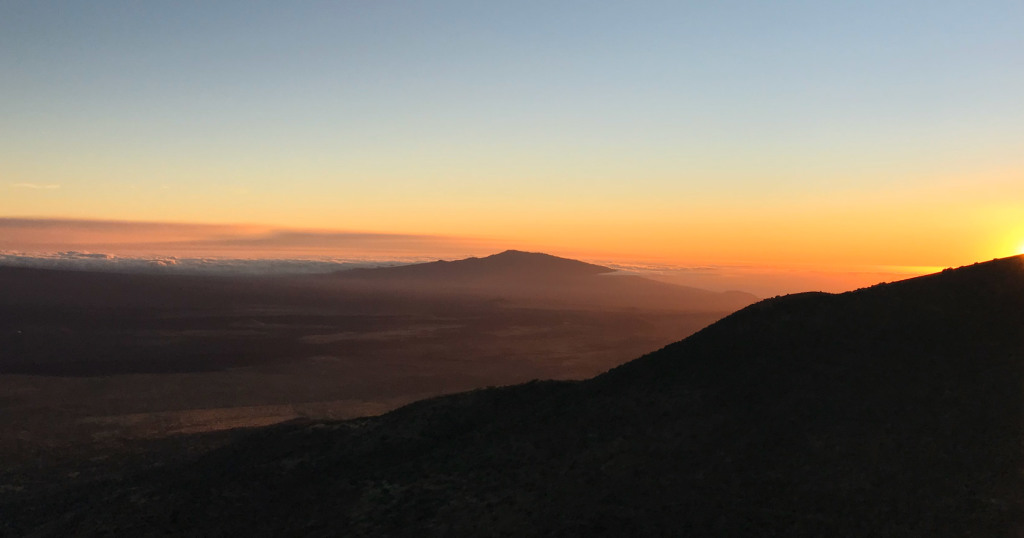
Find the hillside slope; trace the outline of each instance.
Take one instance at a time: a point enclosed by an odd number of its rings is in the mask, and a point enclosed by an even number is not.
[[[473,536],[477,535],[626,536],[1017,536],[1021,530],[1021,459],[1024,346],[1024,261],[1015,257],[838,295],[802,294],[762,301],[728,317],[689,338],[585,382],[538,382],[423,401],[377,418],[336,423],[292,424],[259,431],[193,462],[5,506],[7,532],[64,535],[70,533],[144,533],[227,535]]]

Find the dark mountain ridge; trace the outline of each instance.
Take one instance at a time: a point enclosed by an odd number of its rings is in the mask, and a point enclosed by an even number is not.
[[[377,289],[403,290],[408,293],[431,294],[467,293],[494,296],[513,301],[531,304],[560,304],[599,305],[618,308],[634,307],[694,311],[733,311],[757,300],[756,296],[740,291],[718,292],[655,281],[635,275],[621,275],[611,268],[546,254],[508,250],[501,253],[481,258],[474,257],[455,261],[439,261],[390,267],[353,269],[333,273],[332,278],[341,283]]]
[[[682,341],[583,382],[538,382],[423,401],[380,417],[345,422],[285,425],[257,432],[193,462],[81,488],[62,495],[0,506],[10,517],[6,531],[44,535],[108,533],[401,536],[547,535],[567,536],[1020,536],[1022,507],[1021,458],[1024,349],[1024,261],[1014,257],[837,295],[806,293],[765,300],[733,314]]]
[[[481,258],[473,257],[452,261],[439,260],[434,262],[377,268],[363,268],[341,271],[334,274],[348,278],[410,280],[432,280],[442,279],[455,282],[471,282],[481,280],[499,280],[568,279],[614,272],[611,268],[541,253],[532,253],[513,250],[506,251]]]
[[[354,296],[374,310],[373,303],[426,299],[431,302],[440,297],[457,295],[461,299],[503,300],[526,306],[633,308],[651,308],[680,311],[726,313],[743,307],[757,300],[753,295],[738,291],[723,293],[659,282],[632,275],[616,275],[611,268],[544,254],[510,250],[486,257],[367,269],[352,269],[324,275],[217,275],[153,274],[10,267],[0,267],[0,305],[26,305],[65,308],[69,306],[110,308],[191,307],[221,307],[233,305],[329,305],[343,295],[349,303]]]
[[[485,258],[413,265],[355,273],[366,277],[335,275],[160,274],[12,267],[0,267],[0,374],[19,374],[90,377],[118,374],[209,372],[335,354],[351,357],[372,347],[392,357],[435,356],[439,365],[450,356],[444,338],[461,338],[462,343],[479,342],[473,350],[496,359],[467,367],[518,376],[490,379],[475,386],[518,382],[538,376],[587,378],[644,350],[697,330],[756,299],[744,293],[720,294],[660,283],[629,276],[611,276],[608,268],[547,255],[511,251]],[[450,376],[425,376],[436,386],[462,374],[452,371]],[[372,327],[379,329],[369,342],[351,337]],[[448,325],[447,329],[417,334],[417,325]],[[556,338],[577,338],[579,345],[552,344]],[[387,370],[376,360],[364,363],[383,372]],[[489,340],[492,329],[509,335]],[[545,356],[565,356],[566,360],[546,361]],[[511,370],[512,363],[526,368],[518,374]],[[620,346],[629,346],[620,355],[612,350]],[[559,319],[552,328],[547,320]],[[580,350],[571,355],[562,350]]]

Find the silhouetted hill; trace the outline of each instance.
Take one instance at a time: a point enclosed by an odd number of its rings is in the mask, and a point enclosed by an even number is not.
[[[367,269],[354,269],[335,273],[348,278],[402,280],[444,280],[454,282],[467,283],[483,281],[522,281],[536,279],[568,279],[613,272],[611,268],[546,254],[508,250],[501,253],[481,258],[474,257],[452,261],[441,260],[427,263]]]
[[[721,293],[649,280],[638,276],[618,275],[610,268],[544,254],[509,251],[487,257],[368,269],[356,269],[325,275],[257,276],[124,273],[12,267],[0,267],[0,306],[118,308],[207,308],[297,305],[330,305],[340,300],[364,303],[368,310],[380,310],[381,304],[427,300],[431,304],[442,298],[512,301],[519,305],[563,308],[568,307],[635,308],[714,313],[716,318],[755,302],[757,297],[740,291]]]
[[[436,276],[412,282],[383,278],[378,281],[329,275],[230,275],[162,274],[0,267],[0,374],[90,377],[123,374],[211,372],[320,356],[346,356],[349,364],[361,363],[351,358],[363,352],[376,357],[362,364],[392,378],[385,386],[397,386],[395,378],[419,378],[415,386],[450,386],[450,381],[472,371],[491,373],[477,385],[460,385],[450,391],[541,377],[586,378],[649,349],[697,330],[755,300],[747,294],[718,294],[629,277],[592,274],[605,268],[544,255],[510,252],[474,262],[467,260],[398,269],[437,274],[431,267],[444,266],[443,274],[471,274],[489,282],[478,287],[447,283],[462,280]],[[427,363],[438,365],[453,360],[448,375],[411,373]],[[413,362],[416,367],[389,371],[382,356]],[[344,374],[355,384],[369,385],[365,371]],[[453,358],[447,347],[472,346],[466,357]],[[448,328],[412,338],[422,327],[438,325]],[[495,359],[483,361],[468,358],[474,353]],[[354,337],[367,331],[375,336]]]
[[[410,293],[431,294],[465,293],[487,295],[529,304],[565,305],[570,304],[624,308],[628,307],[717,312],[731,312],[758,300],[755,296],[741,291],[717,292],[660,282],[633,275],[619,275],[611,268],[545,254],[510,250],[487,257],[368,269],[354,269],[334,273],[334,278],[343,283],[377,289],[403,290]]]
[[[2,506],[10,533],[69,534],[126,534],[382,536],[1020,536],[1022,495],[1021,462],[1024,344],[1024,261],[1015,257],[838,295],[807,293],[766,300],[735,313],[691,337],[584,382],[538,382],[423,401],[376,418],[334,423],[293,424],[262,430],[188,464],[85,486],[67,493]]]

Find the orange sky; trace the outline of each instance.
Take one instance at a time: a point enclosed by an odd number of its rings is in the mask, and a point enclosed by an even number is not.
[[[123,256],[146,256],[394,260],[410,261],[484,256],[510,248],[546,252],[611,266],[683,285],[720,290],[741,289],[763,296],[813,290],[837,292],[937,271],[941,269],[1024,252],[1020,234],[1000,234],[1000,224],[1011,230],[1018,215],[1016,205],[992,205],[977,213],[950,211],[948,220],[937,219],[932,213],[888,215],[894,220],[857,224],[857,212],[844,213],[833,207],[796,212],[785,219],[752,211],[739,219],[702,215],[678,229],[667,225],[642,234],[650,220],[633,223],[636,227],[598,227],[588,235],[570,227],[548,231],[534,222],[525,222],[518,235],[468,236],[337,231],[249,225],[193,224],[123,221],[0,218],[0,254],[42,254],[67,251],[101,253]]]
[[[0,248],[30,248],[33,242],[63,248],[61,244],[148,243],[256,235],[274,230],[443,236],[447,245],[473,245],[451,249],[429,241],[410,248],[427,257],[483,253],[511,248],[551,252],[579,258],[692,265],[723,264],[806,267],[818,270],[839,271],[868,266],[951,266],[1020,253],[1024,241],[1024,182],[1016,170],[979,176],[950,177],[911,187],[880,188],[871,192],[821,193],[782,196],[737,194],[727,201],[719,196],[635,199],[555,198],[468,203],[463,200],[430,199],[419,203],[397,203],[331,212],[331,198],[287,204],[288,200],[258,200],[251,197],[232,205],[242,194],[197,198],[185,215],[188,226],[133,225],[105,229],[117,237],[105,242],[98,231],[85,226],[64,226],[58,231],[35,230],[16,237],[10,229]],[[39,189],[20,195],[18,207],[0,198],[0,214],[32,213],[34,200],[36,211],[107,220],[180,222],[181,204],[173,197],[144,206],[134,192],[84,203],[69,189]],[[366,254],[351,249],[375,250],[367,243],[342,245],[328,243],[313,249],[334,255]]]
[[[0,21],[0,218],[76,220],[55,229],[4,229],[0,249],[194,250],[222,254],[453,257],[515,248],[619,263],[759,268],[816,282],[814,275],[904,274],[900,268],[956,266],[1018,253],[1024,248],[1024,37],[1020,2],[933,3],[913,9],[875,0],[855,3],[786,3],[592,2],[585,11],[565,2],[485,3],[346,2],[252,7],[230,0],[213,4],[140,4],[130,9],[107,3],[21,3]],[[180,223],[120,225],[115,235],[83,222]],[[292,245],[269,248],[287,229]]]

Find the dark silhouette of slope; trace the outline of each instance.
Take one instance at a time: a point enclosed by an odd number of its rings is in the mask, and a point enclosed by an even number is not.
[[[376,289],[388,289],[420,294],[471,294],[492,296],[533,305],[577,305],[625,308],[653,308],[690,311],[731,312],[758,300],[752,294],[736,291],[722,293],[660,282],[633,275],[619,275],[611,268],[545,254],[510,250],[486,257],[379,268],[342,271],[334,274],[335,279],[348,284]]]
[[[4,505],[8,532],[50,535],[147,532],[196,535],[497,536],[1019,536],[1021,531],[1021,461],[1024,346],[1024,261],[1015,257],[838,295],[808,293],[766,300],[741,310],[689,338],[584,382],[538,382],[423,401],[377,418],[336,423],[292,424],[259,431],[192,463],[85,486],[67,493]]]

